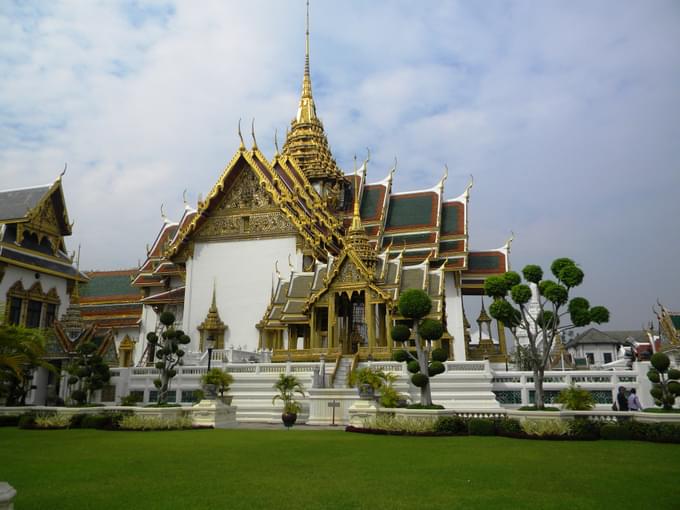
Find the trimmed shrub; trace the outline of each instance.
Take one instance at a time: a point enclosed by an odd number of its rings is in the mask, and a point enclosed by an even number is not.
[[[411,404],[406,406],[407,409],[444,409],[443,405],[434,404],[430,405],[425,405],[418,403],[414,403],[416,404]]]
[[[53,414],[49,414],[37,415],[35,419],[35,428],[44,429],[63,429],[68,427],[70,423],[70,417],[66,415]]]
[[[21,429],[34,429],[36,425],[36,417],[35,413],[27,413],[22,415],[19,419],[18,426]]]
[[[407,351],[400,349],[402,350],[398,350],[393,353],[393,360],[398,362],[402,362],[409,361],[410,357]]]
[[[596,421],[585,419],[575,419],[568,422],[569,434],[572,438],[579,440],[596,440],[600,438],[600,429],[601,425]]]
[[[420,373],[416,373],[411,377],[411,381],[415,386],[420,388],[424,387],[428,384],[429,380],[428,376],[424,374]]]
[[[126,414],[114,412],[116,413],[107,413],[90,415],[86,415],[81,419],[80,428],[87,428],[109,430],[115,430],[119,428],[119,424],[120,422]]]
[[[428,370],[428,374],[431,378],[432,377],[445,372],[445,367],[443,363],[439,361],[432,361],[429,366]]]
[[[497,421],[496,424],[496,431],[498,435],[505,435],[514,436],[523,433],[520,421],[516,419],[508,418],[504,418]]]
[[[147,430],[169,430],[188,429],[192,428],[192,422],[190,417],[183,417],[176,419],[165,419],[157,417],[130,415],[122,416],[118,424],[118,428],[122,430],[149,431]]]
[[[20,419],[20,415],[0,415],[0,427],[9,427],[18,426]]]
[[[652,366],[658,371],[662,373],[666,372],[670,365],[670,358],[666,354],[662,353],[656,353],[651,356],[650,361]]]
[[[491,436],[495,435],[495,425],[493,420],[489,419],[473,418],[468,421],[468,432],[470,435],[485,436]]]
[[[526,419],[521,422],[521,428],[527,435],[543,437],[544,436],[563,436],[569,434],[569,424],[560,419],[534,420],[530,419]]]
[[[433,361],[443,362],[447,361],[448,357],[447,351],[445,349],[441,348],[437,348],[432,351],[431,356]]]
[[[468,428],[466,421],[462,418],[457,416],[444,416],[437,419],[434,425],[434,430],[439,433],[448,434],[467,434]]]
[[[420,366],[417,360],[412,360],[407,363],[407,368],[410,373],[415,374],[419,372],[420,372]]]
[[[407,434],[430,434],[434,432],[434,426],[435,420],[431,417],[409,417],[397,416],[390,414],[379,414],[375,417],[365,419],[363,425],[364,429],[385,431],[390,433]]]
[[[123,396],[121,399],[121,406],[134,406],[139,403],[142,402],[142,396],[138,394],[128,394],[130,395]]]
[[[642,432],[645,435],[641,438],[648,441],[666,443],[680,443],[680,424],[674,423],[648,423]]]
[[[74,429],[83,428],[82,424],[84,419],[87,415],[86,414],[78,413],[80,414],[75,414],[71,416],[70,423],[69,427]]]
[[[631,439],[632,435],[630,426],[626,423],[605,423],[600,429],[600,438],[607,440],[627,440]]]

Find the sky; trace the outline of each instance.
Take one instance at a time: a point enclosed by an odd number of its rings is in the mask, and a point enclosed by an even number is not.
[[[311,69],[315,101],[337,162],[347,172],[370,147],[369,182],[383,179],[397,156],[394,192],[434,187],[448,164],[447,199],[459,195],[474,175],[468,216],[471,249],[498,248],[514,233],[511,258],[513,270],[534,262],[546,268],[555,257],[572,257],[586,273],[586,280],[575,292],[611,309],[610,329],[639,329],[653,319],[651,308],[658,298],[671,309],[680,309],[680,50],[680,3],[676,1],[410,1],[383,2],[311,0]],[[170,219],[180,218],[184,189],[191,204],[207,194],[238,148],[237,123],[242,117],[245,134],[254,118],[258,145],[270,158],[274,152],[274,131],[278,130],[280,144],[296,111],[303,71],[305,8],[304,1],[85,1],[16,2],[1,0],[0,5],[0,190],[51,183],[68,163],[63,183],[74,234],[66,241],[70,250],[82,245],[81,269],[114,269],[135,267],[161,226],[161,203]]]

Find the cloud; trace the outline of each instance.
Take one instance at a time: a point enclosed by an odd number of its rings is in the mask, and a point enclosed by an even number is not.
[[[470,207],[471,245],[477,248],[500,247],[513,229],[517,234],[512,257],[514,267],[567,255],[577,260],[588,274],[583,292],[612,308],[614,327],[638,327],[649,319],[649,305],[658,296],[676,308],[680,276],[675,267],[680,251],[676,228],[680,182],[680,63],[678,58],[680,10],[675,2],[633,3],[601,2],[551,3],[473,2],[383,3],[318,1],[312,4],[312,73],[315,98],[336,159],[343,168],[351,168],[353,155],[371,148],[370,181],[383,178],[397,155],[396,191],[434,186],[448,163],[447,197],[459,195],[472,172],[476,180]],[[160,227],[160,203],[175,219],[181,213],[184,188],[192,200],[207,193],[237,148],[236,124],[255,118],[259,147],[272,155],[274,130],[278,128],[280,141],[296,109],[303,63],[304,4],[259,1],[242,5],[220,2],[145,2],[100,3],[58,1],[1,5],[0,88],[0,188],[23,186],[52,181],[68,160],[65,188],[70,215],[77,222],[69,246],[82,243],[85,267],[110,268],[134,266]]]

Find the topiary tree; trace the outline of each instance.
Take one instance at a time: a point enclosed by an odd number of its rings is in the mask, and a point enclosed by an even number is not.
[[[654,384],[650,392],[656,405],[661,407],[665,410],[670,410],[673,406],[676,398],[680,396],[680,370],[670,368],[670,358],[664,353],[654,353],[650,360],[652,367],[647,373],[648,379]]]
[[[102,389],[111,377],[110,371],[108,366],[101,356],[96,353],[97,348],[95,344],[88,341],[80,344],[76,350],[76,358],[67,366],[67,372],[69,375],[67,382],[70,389],[70,396],[77,404],[82,405],[90,402],[94,391]]]
[[[185,353],[181,346],[190,343],[190,339],[183,331],[174,329],[175,315],[169,312],[162,312],[159,319],[162,325],[162,331],[159,337],[154,331],[147,334],[147,339],[155,353],[156,362],[155,366],[160,372],[160,377],[154,381],[154,385],[159,389],[157,403],[159,405],[167,403],[167,395],[171,379],[176,375],[176,367],[183,364],[183,357]]]
[[[609,311],[603,306],[590,306],[589,301],[582,297],[569,298],[569,291],[582,283],[585,273],[569,258],[558,258],[551,265],[551,271],[556,280],[543,279],[543,271],[538,265],[526,265],[522,272],[526,283],[522,283],[522,279],[518,273],[510,271],[500,276],[489,277],[484,284],[485,293],[495,300],[488,310],[492,317],[502,322],[509,328],[516,340],[523,333],[528,342],[522,361],[533,370],[535,387],[535,403],[537,408],[544,409],[544,396],[543,385],[544,373],[549,361],[555,338],[568,330],[594,323],[602,324],[609,321]],[[531,283],[538,287],[538,300],[530,306],[532,299]],[[508,299],[508,294],[514,305]]]
[[[421,404],[425,406],[432,406],[432,401],[429,379],[445,371],[444,362],[448,358],[445,349],[433,349],[431,362],[428,344],[433,340],[438,340],[444,334],[444,325],[439,321],[425,318],[431,310],[431,301],[427,293],[419,289],[409,289],[401,293],[398,305],[399,312],[404,317],[411,320],[416,347],[416,357],[409,350],[397,350],[392,357],[397,361],[408,362],[407,368],[412,375],[411,382],[421,390]],[[391,332],[392,338],[397,341],[407,341],[411,335],[411,330],[403,325],[396,325]]]

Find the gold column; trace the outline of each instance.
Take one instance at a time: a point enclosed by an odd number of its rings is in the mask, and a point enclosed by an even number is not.
[[[312,308],[311,312],[310,322],[310,326],[311,348],[319,348],[319,336],[316,330],[316,318],[317,312],[315,308]]]
[[[378,345],[383,346],[388,346],[388,339],[386,333],[386,320],[385,316],[382,312],[382,308],[380,304],[378,306]]]
[[[386,304],[385,318],[386,334],[386,338],[388,349],[391,355],[393,349],[393,341],[391,337],[392,322],[390,310],[389,306]]]
[[[328,339],[329,349],[335,348],[337,340],[336,337],[336,309],[335,304],[336,298],[335,293],[331,292],[328,298]]]
[[[374,310],[374,306],[373,302],[369,300],[369,291],[364,291],[365,299],[365,305],[366,315],[365,319],[368,326],[368,341],[369,353],[373,353],[374,348],[375,344],[375,331]]]

